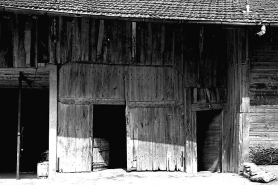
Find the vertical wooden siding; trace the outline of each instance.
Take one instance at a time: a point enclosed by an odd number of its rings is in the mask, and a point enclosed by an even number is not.
[[[127,98],[129,102],[162,102],[160,103],[167,102],[174,102],[174,103],[183,101],[182,90],[182,76],[178,72],[178,71],[171,67],[147,67],[141,66],[143,67],[128,67],[128,71],[127,74],[126,79],[128,79],[127,89],[128,93],[128,97]]]
[[[124,99],[124,66],[111,66],[105,65],[89,64],[71,63],[63,66],[60,71],[59,96],[60,99],[67,98],[100,99]]]
[[[183,107],[155,108],[150,108],[146,107],[144,108],[129,108],[127,114],[128,119],[127,126],[127,157],[128,155],[127,166],[128,170],[144,171],[151,170],[183,171],[184,167],[184,156],[185,152],[184,147],[184,127],[182,115]]]
[[[221,104],[227,102],[227,70],[226,47],[225,33],[222,27],[216,26],[183,25],[183,50],[184,72],[184,100],[185,114],[184,118],[186,138],[186,172],[191,173],[197,173],[197,151],[196,128],[196,115],[194,111],[192,113],[192,106],[208,107],[208,105],[215,104]]]
[[[226,33],[228,45],[227,46],[228,74],[228,95],[226,111],[223,128],[223,153],[222,157],[223,161],[223,172],[232,172],[239,173],[239,168],[243,161],[246,160],[246,151],[248,151],[248,147],[244,144],[248,142],[249,132],[248,111],[249,113],[249,99],[248,95],[249,91],[248,80],[249,76],[248,71],[248,66],[246,54],[247,52],[246,38],[248,38],[244,29],[227,29]]]
[[[11,23],[10,24],[10,19],[9,15],[1,14],[0,15],[0,55],[0,67],[12,67],[13,65],[13,44],[12,33],[13,27]]]
[[[57,154],[58,162],[58,170],[61,172],[74,172],[91,171],[92,159],[92,126],[90,123],[90,107],[87,105],[68,105],[59,103],[59,109],[58,136]]]
[[[184,135],[183,112],[182,102],[183,102],[182,78],[180,74],[176,69],[168,67],[140,67],[127,67],[126,82],[127,116],[127,169],[140,171],[153,170],[184,171],[184,157],[185,153],[184,146]]]

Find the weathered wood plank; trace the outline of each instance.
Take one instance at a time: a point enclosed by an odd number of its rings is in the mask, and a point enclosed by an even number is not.
[[[92,99],[90,98],[97,99],[101,98],[106,99],[124,99],[124,66],[109,66],[93,64],[70,63],[63,66],[60,71],[60,98],[72,98],[74,97],[79,98]]]
[[[183,42],[184,42],[183,39],[183,27],[179,25],[176,25],[174,31],[174,60],[174,64],[173,64],[177,70],[181,73],[183,73]]]
[[[175,146],[174,140],[175,130],[175,126],[173,122],[173,115],[171,114],[172,112],[172,108],[167,108],[163,111],[165,111],[165,122],[166,134],[167,152],[167,171],[173,171],[175,170],[175,166],[176,162],[174,146]]]
[[[243,126],[242,131],[242,162],[246,162],[249,161],[249,145],[250,141],[249,136],[251,124],[250,126],[250,114],[246,113],[242,113],[240,116],[240,117],[242,124],[242,128]]]
[[[151,65],[152,63],[152,54],[153,50],[152,46],[153,40],[153,31],[152,27],[153,23],[145,23],[146,25],[146,34],[144,40],[145,38],[145,44],[146,44],[144,48],[145,48],[146,52],[145,50],[145,56],[146,54],[145,59],[146,59],[145,62],[146,65]]]
[[[183,118],[184,116],[184,106],[177,108],[177,118],[179,125],[178,131],[179,139],[178,147],[179,145],[179,153],[177,157],[178,157],[177,162],[178,160],[178,170],[184,172],[185,168],[185,126]]]
[[[91,84],[93,79],[90,67],[92,66],[85,64],[70,63],[72,64],[67,64],[63,66],[60,70],[59,80],[60,82],[59,93],[60,91],[60,97],[71,98],[75,97],[78,98],[92,98],[92,93]]]
[[[185,129],[186,127],[185,132],[186,136],[185,141],[185,150],[186,152],[185,157],[186,163],[185,161],[186,167],[186,172],[189,173],[197,173],[197,149],[196,130],[196,125],[194,125],[194,120],[192,116],[191,107],[191,90],[190,88],[186,88],[185,90],[184,97],[184,101],[185,115],[184,117]]]
[[[122,63],[124,64],[128,64],[132,63],[132,54],[131,50],[132,46],[132,37],[131,22],[127,21],[123,23],[122,33]],[[136,42],[135,43],[136,45]],[[137,53],[136,54],[137,56]]]
[[[138,161],[137,166],[137,170],[140,171],[144,171],[146,170],[146,166],[145,164],[147,159],[146,158],[146,144],[145,137],[146,139],[145,128],[145,113],[143,109],[142,109],[137,112],[138,116],[138,154],[137,159]]]
[[[160,164],[159,155],[160,149],[159,151],[160,142],[159,144],[160,138],[160,126],[159,113],[159,109],[154,109],[153,117],[154,115],[153,121],[153,125],[152,142],[152,148],[153,161],[152,170],[154,170],[155,171],[160,169]]]
[[[103,47],[104,33],[104,20],[100,20],[99,25],[98,34],[97,49],[97,61],[100,61],[100,63],[103,59],[103,49],[104,51]]]
[[[79,105],[67,105],[59,104],[59,113],[58,136],[58,140],[57,155],[59,163],[59,172],[80,172],[91,171],[92,157],[92,146],[91,127],[89,119],[89,106]]]
[[[130,82],[130,87],[129,91],[131,95],[129,98],[132,98],[128,101],[163,101],[161,102],[168,101],[179,101],[179,93],[181,86],[177,86],[181,84],[175,82],[177,78],[178,81],[177,73],[175,73],[175,69],[171,68],[155,67],[130,67],[129,70],[130,77],[129,84]]]
[[[0,50],[0,66],[1,68],[6,67],[12,67],[13,65],[13,36],[14,32],[12,31],[14,28],[14,23],[15,23],[13,15],[12,17],[11,15],[10,19],[5,18],[5,16],[1,14],[0,23],[0,43],[1,41]]]
[[[173,45],[174,41],[173,43],[173,26],[170,24],[165,24],[165,30],[162,30],[162,36],[163,34],[165,38],[163,39],[165,40],[164,43],[164,51],[165,51],[163,55],[164,55],[163,58],[164,65],[173,65],[173,56],[174,54],[173,47],[174,49]]]
[[[24,36],[24,50],[26,54],[25,53],[26,57],[26,65],[24,66],[29,67],[31,66],[31,36],[32,24],[31,19],[28,19],[25,25]]]
[[[13,21],[13,40],[13,67],[21,67],[25,65],[25,59],[23,53],[22,54],[23,48],[23,44],[20,37],[20,31],[25,29],[24,28],[22,25],[25,21],[20,21],[18,15],[16,14]]]
[[[134,122],[133,115],[129,109],[127,107],[126,112],[126,127],[127,147],[127,171],[131,171],[133,168],[133,137],[133,128]]]
[[[58,74],[57,67],[53,65],[50,73],[49,84],[50,88],[49,93],[50,100],[49,98],[49,171],[49,178],[53,178],[56,172],[57,168],[57,140],[58,110]]]

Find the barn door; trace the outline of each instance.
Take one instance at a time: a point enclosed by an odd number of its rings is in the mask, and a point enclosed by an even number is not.
[[[61,172],[82,172],[91,171],[92,157],[92,127],[89,120],[90,114],[90,105],[72,105],[59,103],[59,113],[58,136],[58,144],[57,148],[58,162],[58,170]]]
[[[58,170],[61,172],[82,172],[91,171],[92,161],[92,113],[93,107],[84,99],[91,95],[89,90],[91,86],[86,83],[90,83],[91,75],[90,65],[70,63],[61,67],[59,71],[59,87],[58,122],[57,145],[57,156]],[[81,99],[84,100],[83,102],[77,101]]]
[[[125,79],[126,87],[126,91],[127,109],[126,113],[127,121],[126,123],[127,127],[127,170],[130,171],[134,170],[139,171],[155,171],[159,170],[168,171],[184,171],[184,157],[185,153],[184,146],[184,133],[183,112],[181,86],[181,77],[173,68],[161,67],[128,67]]]

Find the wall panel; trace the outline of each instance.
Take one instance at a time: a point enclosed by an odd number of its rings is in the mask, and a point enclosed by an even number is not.
[[[95,99],[113,99],[115,100],[120,99],[124,99],[124,67],[122,66],[98,65],[94,64],[69,63],[62,66],[60,70],[59,93],[59,99],[68,98],[72,98]]]
[[[68,105],[59,103],[58,131],[57,135],[58,135],[57,155],[58,161],[58,171],[63,172],[82,172],[91,171],[92,161],[92,126],[90,123],[90,107],[85,105]]]
[[[156,108],[150,108],[147,107],[143,108],[132,108],[128,109],[127,138],[128,170],[147,171],[157,170],[178,171],[184,171],[184,161],[183,157],[185,152],[184,147],[184,135],[183,131],[184,127],[182,115],[183,109],[182,107]]]

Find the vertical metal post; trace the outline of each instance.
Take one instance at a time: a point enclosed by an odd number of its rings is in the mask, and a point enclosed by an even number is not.
[[[22,74],[23,76],[22,72],[19,72],[19,78],[18,95],[18,121],[17,138],[17,158],[16,175],[16,179],[19,180],[20,161],[20,145],[21,129],[21,125],[20,127],[21,121],[21,98],[22,82]]]

